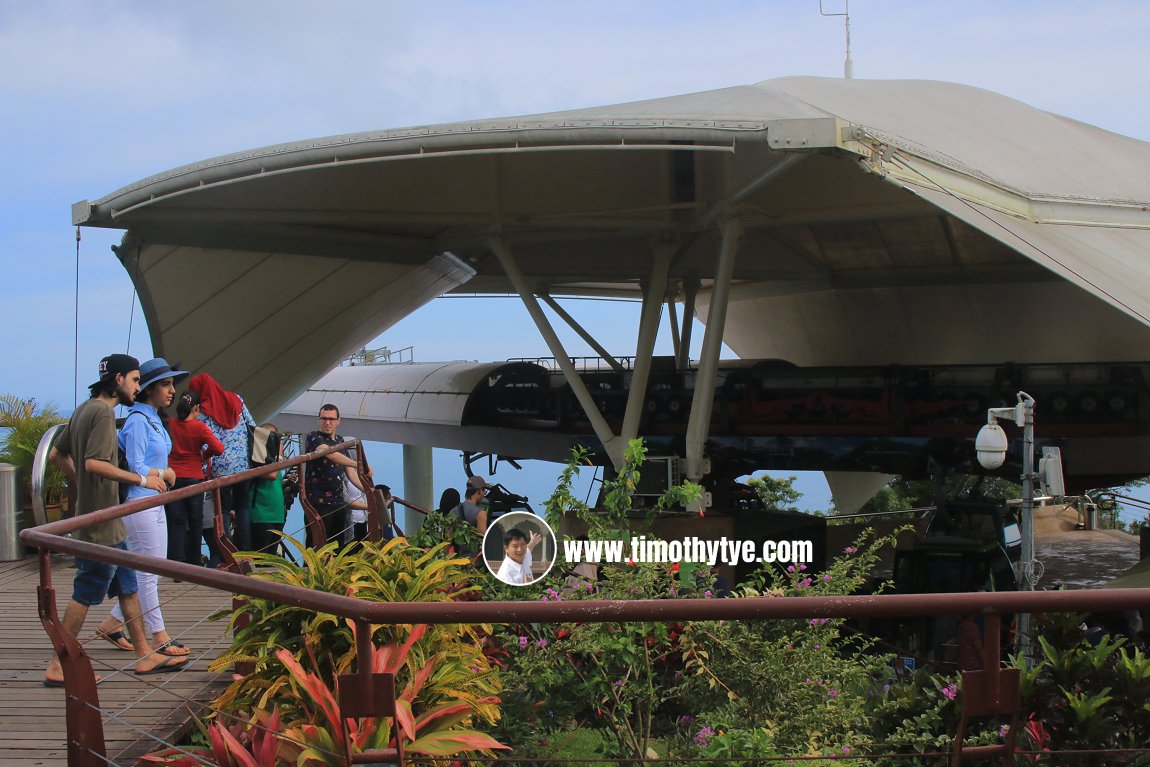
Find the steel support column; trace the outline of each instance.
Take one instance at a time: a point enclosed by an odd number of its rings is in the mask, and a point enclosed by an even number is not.
[[[502,238],[492,237],[488,241],[488,246],[496,256],[555,359],[573,393],[581,405],[596,436],[603,445],[616,470],[622,470],[624,445],[614,433],[599,409],[535,297],[534,293],[512,255],[508,245]]]
[[[668,309],[668,319],[672,342],[673,355],[677,364],[680,354],[680,350],[681,346],[680,341],[679,325],[676,297],[669,297],[666,301]]]
[[[624,367],[587,331],[553,298],[547,292],[539,292],[538,297],[542,300],[582,338],[605,361],[615,370],[620,373],[624,372]]]
[[[684,370],[689,366],[691,338],[694,321],[695,306],[700,284],[698,278],[683,281],[685,296],[682,323],[681,339],[676,361],[677,370]]]
[[[646,403],[646,391],[662,306],[666,293],[671,260],[674,250],[674,242],[661,242],[656,245],[650,278],[645,290],[635,354],[635,362],[630,384],[623,423],[619,438],[626,444],[637,436],[642,413]]]
[[[708,436],[714,397],[714,389],[724,330],[734,264],[742,237],[741,221],[737,218],[723,218],[719,223],[722,234],[720,255],[712,289],[703,343],[696,378],[686,436],[686,477],[697,483],[704,474],[704,446]]]

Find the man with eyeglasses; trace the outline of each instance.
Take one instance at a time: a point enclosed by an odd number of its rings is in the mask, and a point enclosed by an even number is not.
[[[356,460],[343,452],[332,452],[323,457],[308,462],[305,474],[305,489],[307,500],[323,520],[327,542],[336,541],[342,546],[346,539],[349,526],[349,509],[344,492],[344,476],[348,477],[357,488],[364,489],[358,472]],[[305,453],[313,452],[325,446],[341,444],[349,439],[338,434],[341,413],[335,404],[324,404],[319,411],[319,429],[308,434],[305,443]]]

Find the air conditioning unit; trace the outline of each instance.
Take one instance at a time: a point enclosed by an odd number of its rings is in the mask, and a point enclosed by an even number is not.
[[[648,457],[639,469],[640,477],[634,495],[644,497],[660,497],[670,488],[681,483],[682,479],[679,465],[681,460],[673,455],[664,457]]]

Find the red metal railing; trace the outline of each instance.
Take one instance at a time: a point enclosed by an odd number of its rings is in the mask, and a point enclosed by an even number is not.
[[[986,658],[999,658],[999,621],[1002,614],[1150,609],[1150,589],[1116,589],[1040,592],[990,592],[947,594],[895,594],[822,597],[644,600],[627,601],[371,603],[349,597],[251,578],[237,572],[215,570],[63,537],[68,532],[298,464],[359,444],[357,439],[263,467],[23,531],[22,542],[40,549],[39,611],[43,624],[63,665],[66,689],[69,764],[75,767],[102,767],[106,762],[94,671],[83,646],[64,629],[55,608],[55,594],[51,581],[50,552],[57,551],[166,576],[247,597],[258,597],[355,620],[359,637],[370,637],[370,625],[403,624],[438,624],[682,621],[689,620],[893,617],[975,613],[985,615]],[[986,670],[963,673],[964,710],[951,764],[960,764],[963,755],[982,758],[1012,752],[1017,722],[1013,720],[1002,746],[962,748],[962,737],[968,718],[993,714],[1016,718],[1019,706],[1017,671],[992,664]],[[360,715],[386,715],[390,711],[388,697],[379,693],[371,673],[369,647],[357,645],[358,670],[341,689],[341,702]],[[394,749],[348,755],[349,763],[404,760]],[[380,539],[376,505],[372,502],[369,512],[369,538]]]

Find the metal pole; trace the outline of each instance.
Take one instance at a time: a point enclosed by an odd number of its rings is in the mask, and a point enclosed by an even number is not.
[[[623,365],[616,359],[553,298],[547,292],[541,292],[537,295],[562,319],[605,361],[615,370],[621,373],[625,371]]]
[[[564,348],[561,341],[540,306],[527,280],[514,259],[506,242],[497,237],[490,237],[488,246],[498,259],[556,361],[573,393],[580,404],[596,436],[602,444],[616,470],[622,470],[625,446],[613,432]]]
[[[682,323],[682,330],[680,334],[680,343],[676,363],[677,370],[684,370],[689,366],[691,338],[694,321],[695,305],[700,285],[698,278],[693,278],[684,281],[685,296]]]
[[[714,398],[714,388],[721,348],[735,259],[740,245],[742,230],[739,218],[726,218],[720,221],[722,240],[718,265],[711,294],[705,331],[686,434],[686,475],[691,481],[698,482],[704,474],[703,468],[704,446],[708,435]]]
[[[635,355],[635,366],[631,376],[625,412],[620,437],[626,443],[637,436],[642,413],[646,400],[647,386],[662,306],[666,293],[671,258],[674,247],[670,242],[657,245],[650,280],[645,291]]]
[[[1023,591],[1032,591],[1034,585],[1032,581],[1034,554],[1034,482],[1035,478],[1034,417],[1034,399],[1024,392],[1019,392],[1018,396],[1023,420],[1023,471],[1022,475],[1023,495],[1021,526],[1021,553],[1019,567],[1019,588]],[[1030,622],[1029,614],[1023,613],[1018,616],[1017,634],[1019,651],[1028,665],[1031,659]]]

